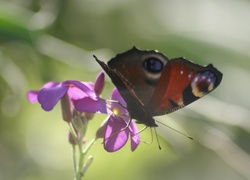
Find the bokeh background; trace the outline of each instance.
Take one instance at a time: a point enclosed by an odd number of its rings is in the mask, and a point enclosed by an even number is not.
[[[71,148],[67,141],[68,127],[61,119],[60,105],[50,112],[45,112],[41,109],[39,104],[32,105],[26,101],[26,92],[30,89],[39,89],[46,81],[61,81],[72,79],[83,81],[93,81],[101,69],[92,57],[93,53],[102,60],[107,61],[118,53],[124,52],[134,46],[143,49],[156,49],[164,53],[167,57],[172,58],[183,56],[199,64],[206,64],[213,63],[224,75],[221,85],[209,95],[183,109],[171,114],[158,117],[156,119],[193,137],[192,141],[162,125],[157,130],[163,150],[159,150],[155,137],[151,146],[142,142],[135,152],[131,152],[129,145],[114,153],[107,153],[103,148],[99,139],[89,154],[95,157],[93,163],[86,174],[86,179],[114,179],[159,180],[163,179],[180,180],[209,180],[213,179],[228,180],[243,180],[250,179],[250,59],[250,0],[244,0],[129,0],[125,1],[117,0],[0,0],[0,179],[41,180],[62,180],[73,179],[73,173],[71,155]],[[95,119],[91,121],[88,129],[87,140],[93,137],[97,128],[105,118],[105,115],[96,115]],[[106,76],[106,84],[103,97],[108,99],[114,86]],[[151,133],[149,128],[140,134],[144,141],[151,142]],[[140,125],[139,129],[144,127]]]

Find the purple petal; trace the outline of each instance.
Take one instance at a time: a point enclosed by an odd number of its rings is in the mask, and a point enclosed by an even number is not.
[[[27,94],[28,101],[31,103],[36,103],[38,101],[37,98],[39,91],[40,90],[35,90],[37,91],[28,91]]]
[[[124,100],[117,89],[118,88],[114,88],[111,95],[111,99],[117,101],[118,101],[122,104],[126,104]]]
[[[126,108],[124,107],[126,107],[126,103],[125,102],[121,96],[118,90],[116,89],[118,88],[114,88],[111,96],[111,100],[119,101],[117,102],[111,102],[111,109],[113,110],[117,110],[115,111],[119,112],[119,115],[127,115],[125,116],[129,117],[128,114],[129,114]]]
[[[108,114],[107,110],[107,106],[105,105],[107,105],[106,101],[100,98],[98,100],[94,100],[89,97],[85,97],[85,98],[78,100],[77,100],[73,102],[76,109],[77,110],[81,112],[97,113],[101,113]]]
[[[67,80],[69,81],[65,81],[63,84],[63,85],[67,85],[68,86],[73,85],[77,87],[87,94],[89,97],[95,100],[99,99],[98,98],[97,94],[96,94],[92,88],[88,87],[89,86],[85,84],[87,83],[83,83],[78,81],[72,80]]]
[[[104,87],[104,72],[101,72],[97,77],[95,82],[94,85],[94,91],[99,95],[100,95]]]
[[[91,82],[80,82],[89,88],[91,90],[95,89],[94,88],[94,84]]]
[[[67,91],[69,87],[70,86],[56,86],[58,87],[49,88],[45,88],[41,89],[38,95],[38,100],[42,107],[45,111],[49,111],[53,109],[53,108],[60,99],[64,96]]]
[[[126,143],[128,139],[129,130],[128,128],[124,130],[122,129],[126,127],[126,123],[120,118],[114,115],[111,115],[107,123],[107,124],[104,136],[104,149],[109,152],[113,152],[118,150],[123,147]]]
[[[70,86],[67,93],[70,99],[73,100],[78,100],[83,98],[88,97],[88,95],[80,89],[77,87],[73,85],[74,86]]]
[[[140,142],[140,135],[138,134],[138,130],[136,124],[135,125],[134,121],[131,121],[130,125],[129,126],[130,133],[131,139],[131,150],[134,151],[136,149]]]
[[[31,103],[36,103],[38,101],[37,97],[40,91],[41,90],[30,90],[32,91],[28,91],[27,94],[28,101]],[[57,86],[57,85],[61,83],[57,82],[47,82],[47,83],[43,85],[41,89],[44,88],[49,88]]]
[[[43,85],[41,89],[46,88],[50,88],[58,86],[61,82],[56,82],[50,81],[52,82],[47,82],[47,83]]]

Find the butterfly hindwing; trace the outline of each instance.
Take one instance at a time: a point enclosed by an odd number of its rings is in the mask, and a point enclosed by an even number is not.
[[[179,109],[193,102],[214,90],[220,83],[222,78],[222,74],[215,68],[211,64],[207,66],[202,66],[193,63],[183,58],[175,58],[177,59],[170,60],[168,66],[163,71],[162,75],[156,88],[154,93],[154,97],[158,100],[155,106],[156,108],[154,111],[153,115],[160,115],[169,113]]]

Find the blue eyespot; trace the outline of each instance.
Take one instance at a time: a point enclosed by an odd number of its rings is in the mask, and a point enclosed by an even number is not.
[[[194,80],[191,82],[191,86],[193,90],[194,95],[200,97],[201,97],[205,94],[213,90],[214,89],[214,85],[216,80],[216,78],[213,73],[209,71],[204,71],[206,72],[199,73],[195,76]]]
[[[163,64],[159,59],[151,57],[151,58],[146,59],[143,63],[143,67],[148,71],[153,73],[157,73],[161,71],[162,71],[163,67]]]

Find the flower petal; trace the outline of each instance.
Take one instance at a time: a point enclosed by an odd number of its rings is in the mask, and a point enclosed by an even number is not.
[[[28,101],[31,103],[36,103],[38,101],[37,97],[40,91],[41,90],[30,90],[32,91],[28,91],[27,94]],[[47,83],[43,85],[41,89],[44,88],[49,88],[57,86],[57,85],[61,83],[57,82],[47,82]]]
[[[107,109],[107,105],[106,101],[100,98],[98,100],[94,100],[89,97],[85,97],[85,98],[78,100],[77,100],[73,102],[76,109],[77,110],[81,112],[96,113],[101,113],[108,114]]]
[[[41,89],[44,88],[50,88],[58,86],[61,82],[57,82],[49,81],[51,82],[47,82],[47,83],[43,85]]]
[[[38,101],[37,98],[39,91],[40,90],[33,91],[35,90],[30,90],[32,91],[28,91],[27,94],[28,101],[31,103],[36,103]]]
[[[109,152],[113,152],[118,150],[123,147],[126,143],[128,139],[129,130],[128,128],[124,130],[123,129],[125,126],[126,128],[126,123],[120,118],[114,115],[111,115],[107,123],[107,124],[104,136],[104,149]]]
[[[64,96],[67,91],[69,87],[70,86],[56,86],[58,87],[49,88],[45,88],[41,89],[38,95],[38,101],[41,105],[42,107],[45,111],[49,111],[53,109],[53,108],[60,99]]]
[[[129,117],[128,114],[129,114],[126,108],[123,107],[126,107],[126,103],[121,96],[118,90],[116,89],[118,88],[114,88],[112,93],[111,96],[111,100],[118,101],[116,102],[111,102],[111,108],[114,112],[114,110],[117,112],[119,112],[118,115],[126,115],[124,116]]]
[[[67,80],[69,81],[65,81],[63,84],[63,85],[70,86],[72,84],[80,89],[84,92],[91,98],[95,100],[99,99],[98,98],[97,94],[94,92],[94,90],[89,87],[84,83],[78,81],[72,80]]]
[[[73,100],[78,100],[84,98],[89,96],[83,91],[77,87],[75,86],[70,86],[67,93],[70,99]]]
[[[118,88],[114,88],[111,95],[111,99],[119,102],[122,104],[126,104],[126,103],[122,97],[117,89]]]
[[[131,121],[131,122],[128,128],[129,128],[130,132],[131,140],[131,151],[134,151],[138,146],[140,142],[140,135],[138,134],[138,130],[136,125],[134,121]]]

